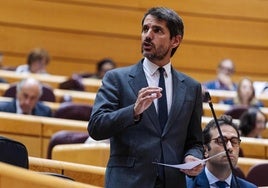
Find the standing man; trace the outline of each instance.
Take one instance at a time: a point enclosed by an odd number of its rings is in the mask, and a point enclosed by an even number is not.
[[[228,188],[232,187],[237,188],[256,188],[258,187],[240,178],[233,176],[232,171],[229,164],[228,159],[225,154],[208,160],[204,169],[197,177],[193,178],[187,178],[187,188]],[[210,157],[224,151],[224,147],[223,144],[225,143],[229,154],[232,165],[235,167],[237,163],[239,154],[239,147],[241,142],[239,133],[236,125],[232,123],[232,118],[230,116],[222,115],[218,120],[219,125],[225,142],[222,141],[215,122],[214,120],[211,120],[203,130],[205,153],[205,157]]]
[[[177,169],[157,165],[153,162],[159,162],[172,164],[185,163],[202,158],[203,154],[201,122],[202,104],[201,89],[201,85],[191,78],[177,71],[172,67],[170,59],[182,41],[184,30],[184,26],[181,18],[171,9],[160,7],[150,8],[142,20],[141,49],[144,58],[135,65],[123,68],[114,69],[106,73],[103,79],[103,83],[97,94],[91,117],[88,126],[88,130],[91,137],[97,140],[110,138],[111,151],[106,173],[106,188],[174,188],[178,187],[182,188],[186,187],[185,174],[192,176],[196,176],[202,169],[202,165],[190,170],[181,171]]]

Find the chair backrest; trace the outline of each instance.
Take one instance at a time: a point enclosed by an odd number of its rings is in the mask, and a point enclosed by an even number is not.
[[[248,109],[248,107],[240,106],[233,106],[232,108],[228,110],[223,114],[228,115],[229,115],[234,119],[239,119],[240,117],[243,113],[244,112]]]
[[[82,78],[77,75],[73,75],[72,77],[65,81],[59,84],[59,89],[75,90],[80,91],[85,91],[85,88],[81,80],[81,79]]]
[[[78,120],[89,121],[90,115],[91,115],[92,107],[91,105],[87,104],[74,103],[70,102],[64,102],[66,103],[62,103],[62,105],[55,111],[54,116],[54,117],[59,118],[70,119],[74,120]]]
[[[250,182],[251,182],[259,187],[260,186],[268,186],[268,180],[267,176],[268,172],[268,163],[260,163],[262,164],[257,164],[253,166],[250,168],[248,173],[246,177],[246,179]]]
[[[52,136],[49,143],[47,151],[47,158],[50,159],[51,159],[51,155],[53,147],[60,144],[69,144],[80,143],[84,143],[87,139],[89,136],[87,132],[72,131],[62,130],[63,131],[59,131],[52,135]]]
[[[41,101],[45,101],[54,102],[56,101],[56,98],[52,88],[46,85],[43,85],[42,89],[43,91],[43,93],[39,100]],[[17,93],[16,86],[18,84],[13,84],[4,92],[3,96],[6,97],[16,98],[16,91]]]
[[[28,153],[27,149],[24,144],[21,143],[17,141],[4,137],[0,136],[0,161],[13,165],[20,167],[22,167],[28,169],[29,165],[28,158]]]
[[[237,166],[235,167],[234,168],[234,175],[237,177],[244,179],[246,179],[244,172],[241,170],[242,169]]]

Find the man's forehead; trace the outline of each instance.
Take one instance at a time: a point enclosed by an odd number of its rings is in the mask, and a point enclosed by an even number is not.
[[[220,125],[220,128],[222,132],[227,132],[229,134],[235,134],[235,136],[237,136],[237,132],[234,127],[228,124],[224,124]],[[211,135],[219,135],[219,132],[217,127],[216,126],[214,127],[210,130]]]

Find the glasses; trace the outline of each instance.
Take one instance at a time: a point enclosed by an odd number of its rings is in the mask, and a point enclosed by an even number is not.
[[[233,147],[238,147],[240,145],[241,141],[242,140],[237,137],[233,137],[229,139],[228,138],[224,136],[222,141],[221,137],[215,138],[210,140],[215,140],[215,141],[218,145],[223,146],[223,140],[225,144],[226,146],[229,140],[230,141]]]
[[[229,73],[233,73],[234,71],[234,69],[229,67],[220,66],[220,69],[228,72]]]

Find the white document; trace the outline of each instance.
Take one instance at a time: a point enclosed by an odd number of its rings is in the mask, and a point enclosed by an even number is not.
[[[191,169],[201,164],[203,164],[210,159],[211,159],[215,157],[219,156],[226,153],[225,152],[224,150],[223,152],[221,152],[215,155],[205,159],[191,162],[181,164],[173,165],[161,163],[152,162],[155,164],[166,166],[180,169]]]

